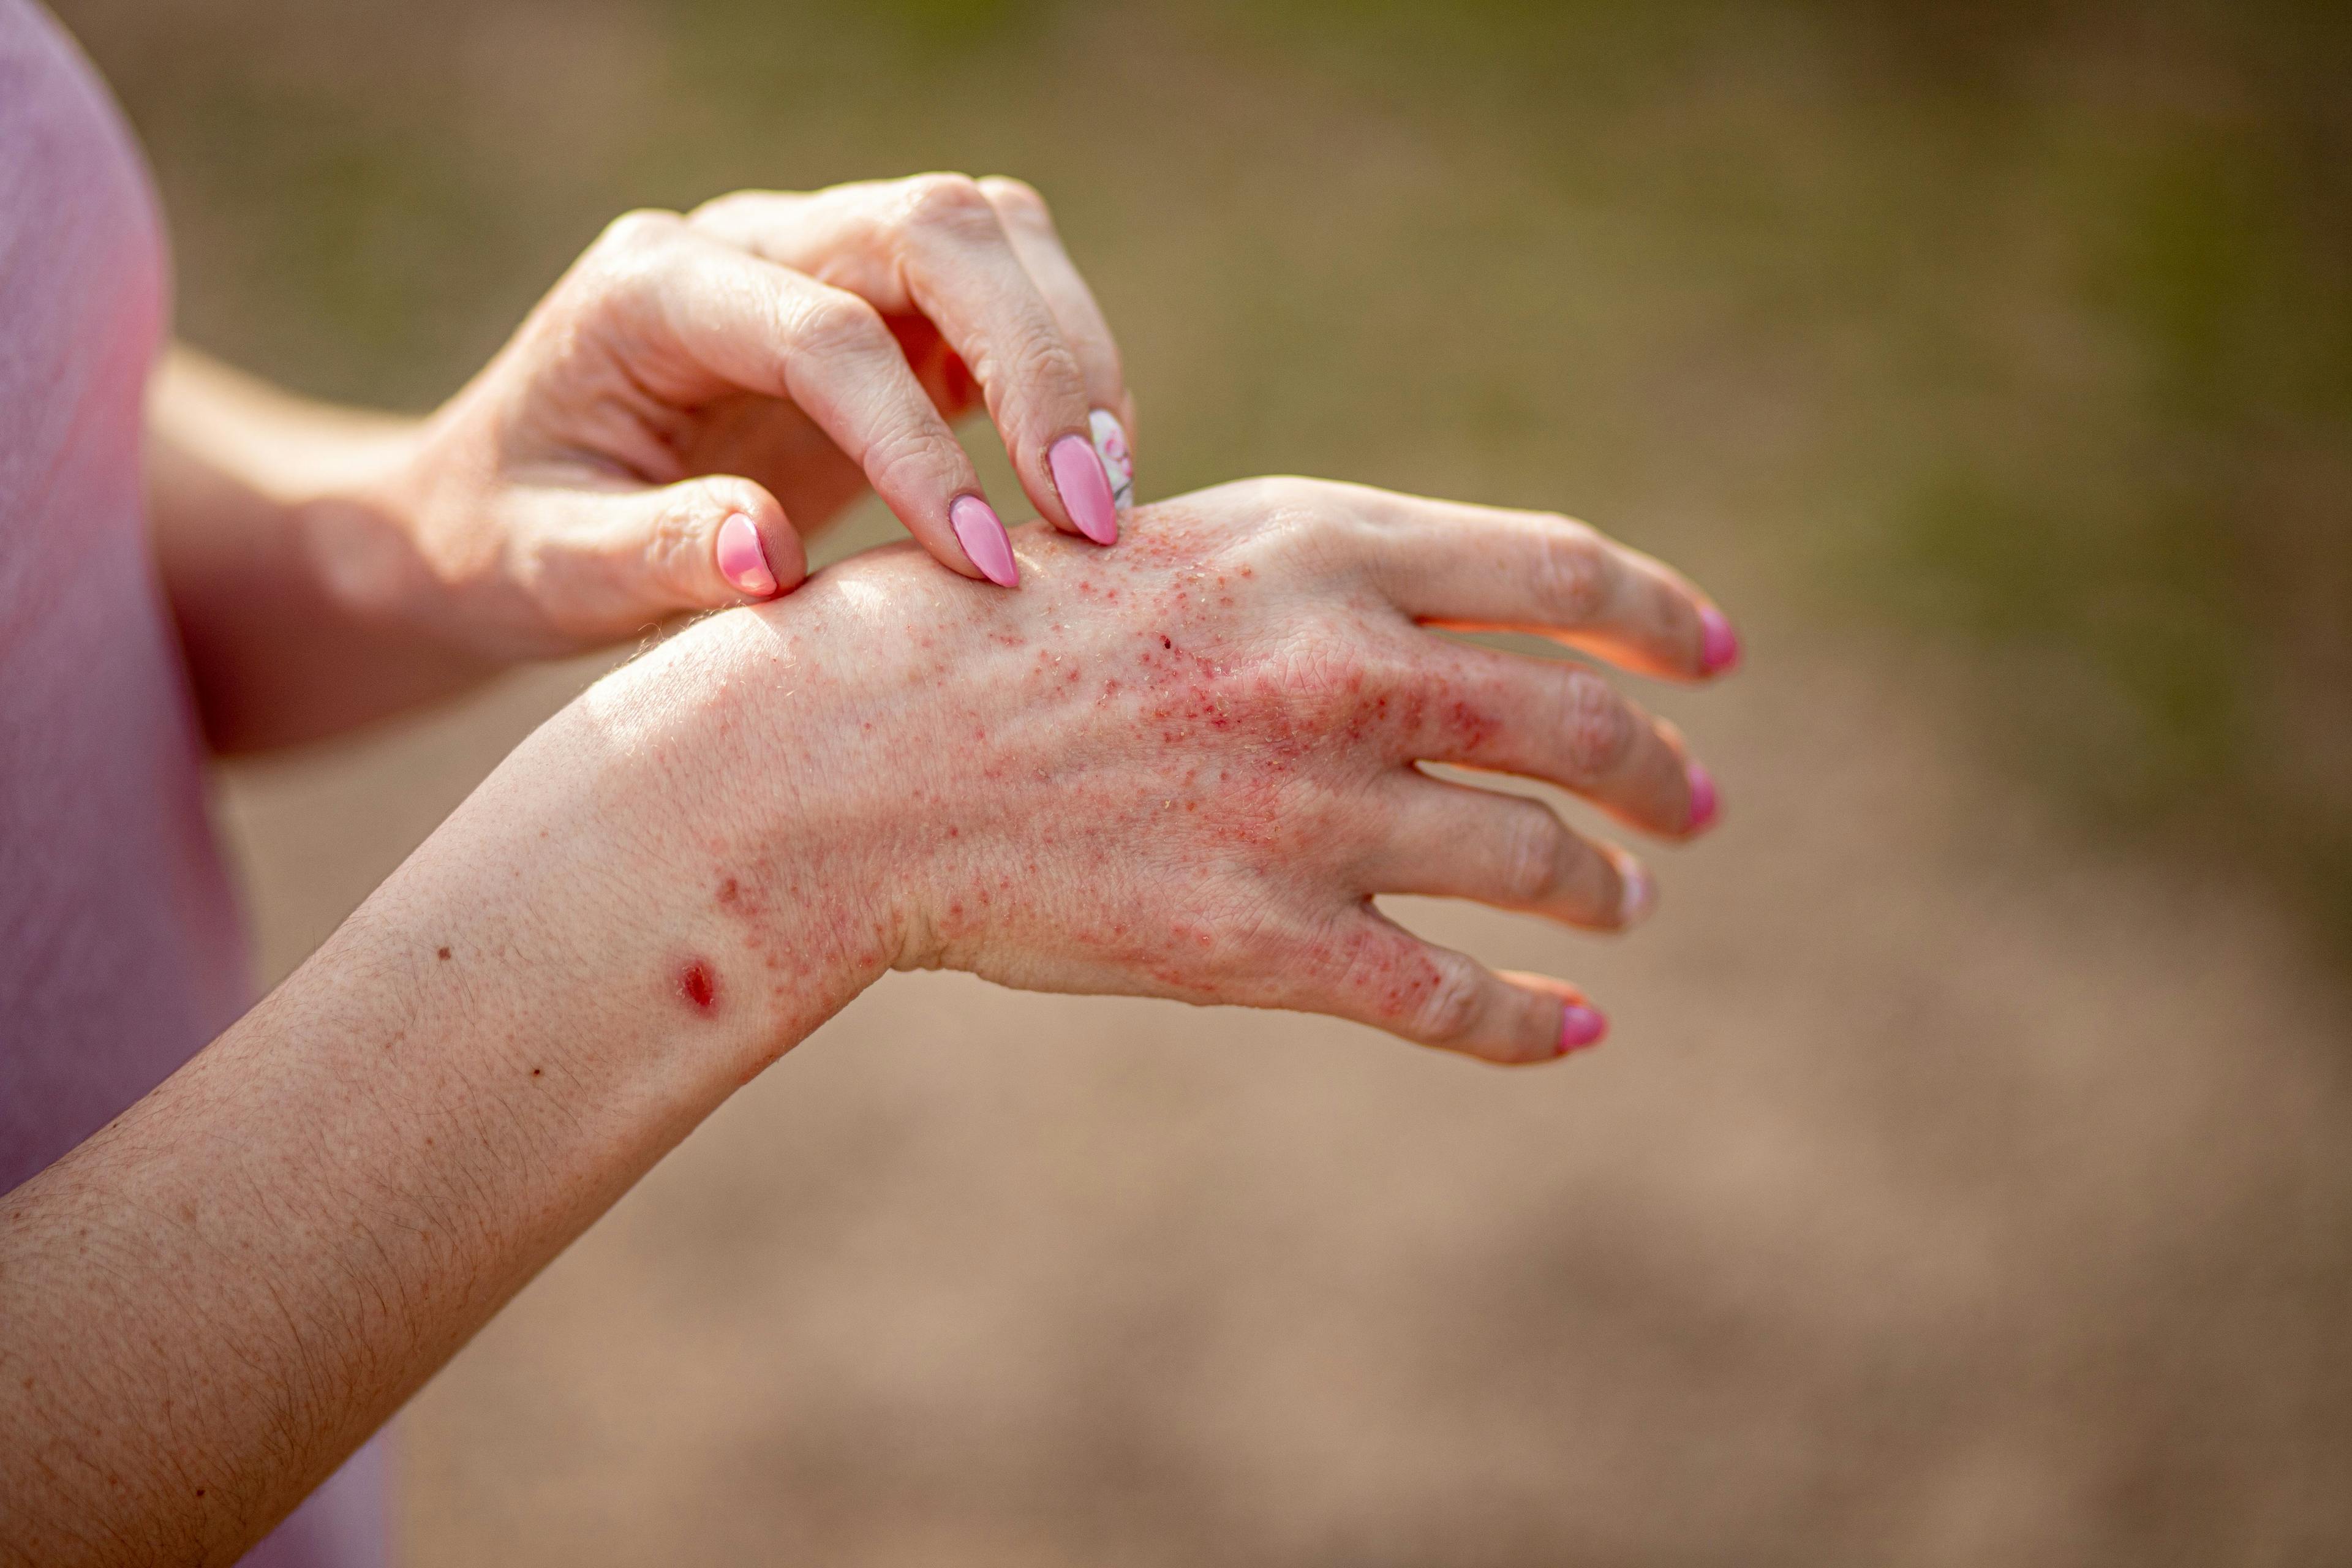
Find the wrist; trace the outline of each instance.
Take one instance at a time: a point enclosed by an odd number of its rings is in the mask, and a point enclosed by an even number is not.
[[[841,687],[803,646],[788,613],[712,616],[600,680],[548,722],[484,787],[510,793],[531,820],[524,844],[565,842],[533,901],[564,921],[586,972],[606,976],[641,1004],[644,1026],[661,1039],[723,1041],[738,1082],[796,1043],[903,958],[909,924],[908,803],[856,786],[866,772],[842,751]]]
[[[361,622],[425,635],[455,646],[468,646],[459,605],[467,587],[461,563],[451,561],[431,519],[449,500],[434,421],[415,421],[380,428],[334,444],[311,472],[314,479],[290,503],[298,536],[314,573],[335,602]]]

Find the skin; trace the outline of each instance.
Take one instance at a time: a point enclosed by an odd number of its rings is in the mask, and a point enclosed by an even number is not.
[[[1416,624],[1434,620],[1516,625],[1700,674],[1700,601],[1667,571],[1564,519],[1446,505],[1304,480],[1256,480],[1138,511],[1128,544],[1108,552],[1035,526],[1019,531],[1020,594],[960,580],[905,545],[854,558],[773,605],[708,617],[601,681],[541,729],[282,987],[161,1088],[7,1200],[0,1237],[0,1493],[14,1561],[227,1560],[285,1514],[543,1265],[724,1099],[889,968],[957,967],[1024,988],[1135,994],[1326,1012],[1502,1064],[1553,1059],[1571,986],[1496,973],[1389,924],[1368,901],[1384,890],[1450,893],[1609,928],[1624,906],[1619,862],[1534,803],[1429,779],[1417,759],[1528,772],[1574,787],[1627,822],[1675,837],[1689,826],[1690,779],[1680,744],[1585,668],[1463,647]]]
[[[1560,980],[1495,973],[1390,924],[1370,901],[1385,891],[1458,896],[1610,930],[1647,903],[1632,858],[1569,831],[1544,805],[1428,777],[1430,761],[1554,780],[1643,831],[1679,838],[1704,826],[1708,793],[1677,736],[1622,700],[1591,668],[1466,647],[1431,626],[1522,627],[1645,673],[1695,680],[1727,667],[1720,615],[1672,571],[1562,517],[1450,505],[1302,479],[1253,480],[1130,512],[1116,549],[1077,538],[1061,516],[1015,531],[1019,590],[980,582],[924,520],[963,482],[943,451],[877,467],[788,385],[744,389],[666,327],[705,308],[711,238],[667,218],[601,241],[468,391],[421,426],[304,405],[187,359],[159,380],[153,463],[159,556],[207,724],[226,746],[327,732],[465,683],[516,657],[586,646],[733,598],[690,495],[752,484],[805,526],[874,477],[917,538],[801,581],[796,553],[773,601],[703,616],[596,684],[531,735],[300,970],[151,1094],[0,1205],[0,1563],[231,1560],[268,1531],[555,1255],[729,1095],[891,968],[955,967],[1028,989],[1129,994],[1324,1012],[1499,1064],[1554,1060],[1582,995]],[[1022,468],[1076,406],[1123,399],[1078,353],[1080,398],[1000,376],[969,326],[922,316],[978,378]],[[798,261],[866,289],[863,196],[825,205]],[[934,412],[957,405],[945,359],[891,308],[874,303]],[[729,364],[794,363],[785,314],[732,324],[769,349]],[[765,196],[711,223],[790,227]],[[780,264],[740,250],[720,294],[758,299],[742,268]]]
[[[1108,410],[1132,437],[1135,416],[1112,336],[1035,191],[1016,180],[933,174],[804,194],[740,192],[686,215],[643,211],[617,219],[562,279],[488,365],[443,407],[421,422],[298,401],[184,349],[166,363],[150,399],[156,546],[210,740],[228,752],[310,740],[466,687],[512,663],[626,642],[677,615],[788,593],[806,574],[803,542],[871,489],[939,563],[962,576],[982,576],[948,521],[951,502],[982,489],[951,421],[984,408],[1039,516],[1076,537],[1080,530],[1055,485],[1048,454]],[[717,536],[732,515],[752,522],[772,583],[752,593],[721,574]]]

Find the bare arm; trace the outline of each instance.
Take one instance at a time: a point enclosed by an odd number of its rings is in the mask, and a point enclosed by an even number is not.
[[[625,709],[646,699],[607,690],[608,708],[573,710],[532,738],[298,973],[180,1072],[99,1134],[6,1198],[0,1249],[1,1561],[28,1563],[231,1561],[339,1464],[521,1286],[725,1096],[872,977],[836,962],[813,963],[774,994],[745,984],[742,946],[705,896],[689,900],[672,868],[690,854],[677,832],[637,835],[624,794],[646,799],[668,761]],[[700,1006],[681,973],[698,963],[727,993]]]

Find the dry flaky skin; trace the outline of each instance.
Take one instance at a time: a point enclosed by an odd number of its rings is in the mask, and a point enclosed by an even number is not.
[[[910,544],[849,561],[782,602],[711,616],[604,679],[531,735],[291,978],[155,1091],[11,1194],[0,1218],[0,1495],[13,1562],[232,1557],[290,1508],[554,1256],[726,1099],[891,967],[956,967],[1023,987],[1168,995],[1322,1012],[1497,1062],[1547,1061],[1594,1038],[1598,1018],[1563,982],[1496,972],[1418,940],[1372,910],[1374,892],[1443,890],[1601,927],[1623,923],[1626,867],[1538,806],[1421,776],[1422,760],[1531,773],[1579,790],[1627,822],[1675,837],[1704,826],[1711,791],[1675,739],[1583,669],[1458,645],[1414,624],[1425,618],[1528,624],[1696,679],[1712,668],[1706,604],[1662,568],[1559,516],[1482,510],[1300,479],[1245,481],[1146,511],[1115,550],[1024,529],[1018,593],[952,576]]]
[[[1605,929],[1622,922],[1620,864],[1538,807],[1423,778],[1417,760],[1538,773],[1590,795],[1634,826],[1675,836],[1694,825],[1683,751],[1590,670],[1454,645],[1416,625],[1383,587],[1403,554],[1445,546],[1448,518],[1375,492],[1290,479],[1255,482],[1141,511],[1128,542],[1104,552],[1025,531],[1018,595],[988,594],[942,577],[910,549],[875,552],[811,581],[783,612],[707,622],[658,656],[711,672],[688,683],[704,695],[631,743],[667,745],[677,721],[696,735],[687,754],[717,793],[706,820],[749,829],[707,836],[707,886],[734,950],[716,958],[724,987],[784,1008],[797,1038],[817,975],[848,972],[861,984],[887,967],[955,967],[1023,988],[1152,994],[1332,1013],[1501,1061],[1559,1055],[1561,984],[1501,983],[1468,959],[1419,942],[1369,908],[1375,892],[1458,891]],[[1633,607],[1599,637],[1643,648],[1644,663],[1700,674],[1696,601],[1659,613],[1650,563],[1610,555],[1600,599],[1580,589],[1555,626],[1585,633]],[[1491,512],[1449,543],[1525,576],[1524,549],[1563,538],[1602,557],[1610,547],[1566,521]],[[622,679],[626,692],[671,682],[641,668]],[[615,727],[635,733],[642,715],[612,697]]]

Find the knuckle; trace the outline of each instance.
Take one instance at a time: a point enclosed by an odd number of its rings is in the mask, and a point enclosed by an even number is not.
[[[1532,568],[1536,601],[1557,625],[1579,625],[1596,619],[1604,605],[1608,589],[1607,565],[1600,541],[1590,530],[1570,522],[1565,529],[1546,532],[1538,542]]]
[[[681,495],[657,511],[644,546],[645,565],[654,580],[681,591],[699,586],[705,552],[701,524],[705,509],[698,495]]]
[[[1466,1038],[1480,1018],[1484,994],[1482,976],[1469,961],[1457,955],[1441,954],[1431,958],[1428,984],[1411,1006],[1408,1021],[1415,1037],[1437,1045],[1455,1044]]]
[[[626,212],[607,224],[556,292],[571,311],[593,314],[608,309],[625,308],[656,289],[659,270],[685,225],[675,212],[647,208]]]
[[[1027,182],[1013,176],[992,175],[981,180],[980,185],[984,195],[1000,213],[1036,226],[1050,226],[1050,210],[1042,195]]]
[[[1256,562],[1298,570],[1318,578],[1339,571],[1349,557],[1355,520],[1337,500],[1336,488],[1324,481],[1288,476],[1272,476],[1240,481],[1223,490],[1238,503],[1241,531],[1236,542]]]
[[[803,353],[818,358],[853,358],[882,353],[894,342],[877,311],[864,300],[845,291],[828,289],[814,292],[800,304],[793,332]]]
[[[1567,832],[1548,809],[1531,802],[1522,810],[1517,810],[1503,844],[1500,868],[1500,893],[1511,905],[1530,906],[1546,902],[1560,885],[1567,847]]]
[[[608,223],[592,247],[593,252],[608,258],[636,258],[669,245],[686,224],[677,212],[663,209],[641,208],[624,213]]]
[[[1236,485],[1245,502],[1271,517],[1279,514],[1293,514],[1322,520],[1332,510],[1331,503],[1333,488],[1328,481],[1294,475],[1271,475],[1241,481]]]
[[[1349,716],[1363,713],[1370,702],[1376,701],[1373,663],[1356,642],[1330,626],[1314,625],[1294,631],[1273,654],[1248,673],[1253,705],[1268,712],[1284,728],[1337,742],[1360,738],[1349,731]]]
[[[885,497],[905,494],[942,484],[953,489],[962,482],[961,471],[966,460],[961,447],[948,433],[917,428],[898,432],[876,442],[869,449],[865,466],[870,483]]]
[[[1081,369],[1072,350],[1055,334],[1042,325],[1022,333],[1011,349],[1008,369],[1020,384],[1062,392],[1083,398]]]
[[[1599,676],[1578,669],[1568,677],[1562,705],[1561,721],[1564,748],[1570,773],[1581,782],[1596,779],[1616,769],[1624,760],[1634,741],[1634,721],[1618,694]]]
[[[904,184],[902,199],[902,223],[910,233],[941,233],[960,236],[997,226],[995,210],[979,182],[963,174],[941,173],[914,176]]]
[[[698,227],[730,217],[740,207],[744,199],[744,192],[731,192],[699,203],[684,216],[688,226]]]
[[[746,189],[730,192],[703,202],[685,215],[684,221],[688,227],[726,227],[736,220],[757,216],[762,204],[775,199],[779,193],[773,191]]]

